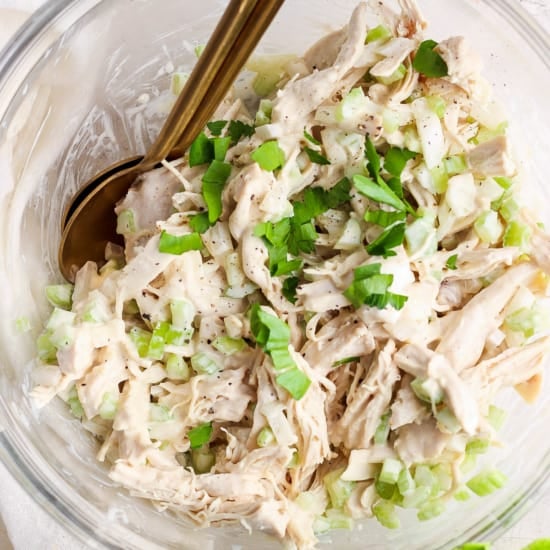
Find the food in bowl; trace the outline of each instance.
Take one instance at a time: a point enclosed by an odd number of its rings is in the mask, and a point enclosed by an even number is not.
[[[46,289],[54,309],[39,340],[33,397],[43,406],[59,395],[101,443],[96,458],[109,464],[111,478],[136,496],[147,498],[202,527],[240,521],[246,528],[265,530],[301,548],[314,547],[317,535],[372,516],[387,528],[399,528],[399,508],[415,509],[421,521],[442,513],[448,499],[488,494],[505,484],[505,476],[492,467],[472,472],[476,457],[494,443],[505,412],[492,404],[500,388],[514,386],[528,401],[536,398],[550,344],[547,300],[550,241],[531,213],[521,206],[520,184],[506,134],[505,116],[480,73],[480,60],[461,37],[435,42],[424,36],[425,23],[414,2],[402,0],[400,14],[381,4],[356,6],[348,25],[322,39],[301,58],[280,58],[250,65],[257,72],[249,87],[241,80],[185,156],[141,177],[115,210],[125,247],[108,246],[104,266],[89,262],[77,273],[75,285],[53,284]]]

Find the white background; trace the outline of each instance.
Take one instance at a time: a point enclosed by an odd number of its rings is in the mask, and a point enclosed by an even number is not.
[[[57,526],[23,491],[0,464],[0,550],[43,550],[82,550],[82,545],[77,543],[61,531]],[[550,494],[545,494],[536,506],[513,528],[493,546],[494,550],[519,550],[535,538],[550,537],[549,513],[550,505]],[[0,0],[0,49],[9,38],[12,32],[25,20],[26,14],[42,4],[44,0]],[[517,0],[530,12],[550,31],[550,0]]]

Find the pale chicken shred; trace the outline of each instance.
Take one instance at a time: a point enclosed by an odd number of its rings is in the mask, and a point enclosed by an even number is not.
[[[347,26],[318,41],[301,59],[290,60],[276,88],[258,105],[258,98],[229,96],[219,108],[216,119],[236,121],[252,131],[232,141],[224,155],[231,169],[220,197],[222,214],[200,232],[194,223],[210,204],[202,186],[205,166],[190,166],[190,156],[143,175],[116,209],[126,245],[123,253],[111,247],[105,267],[88,263],[77,274],[70,313],[52,315],[44,335],[51,340],[55,355],[42,356],[33,395],[40,406],[61,395],[102,443],[97,458],[110,465],[110,477],[133,494],[153,501],[199,527],[234,522],[270,533],[299,549],[314,548],[319,532],[376,514],[376,505],[384,498],[375,482],[385,461],[397,461],[412,473],[423,466],[448,468],[455,488],[468,441],[496,438],[487,421],[490,407],[499,389],[515,385],[528,402],[536,397],[549,347],[547,306],[550,239],[525,210],[520,211],[510,190],[516,171],[502,123],[480,71],[480,59],[460,36],[440,42],[435,49],[447,65],[447,76],[426,76],[412,66],[427,25],[412,0],[401,0],[398,14],[381,2],[359,3]],[[419,208],[413,216],[408,210],[405,236],[390,252],[377,253],[370,247],[383,231],[365,212],[396,213],[396,206],[362,193],[356,175],[377,178],[364,136],[368,136],[389,172],[388,150],[409,151],[398,176],[405,198]],[[278,260],[300,260],[300,266],[280,274],[273,259],[278,245],[256,229],[292,217],[309,189],[329,193],[347,181],[345,200],[335,200],[315,215],[313,246]],[[249,312],[257,302],[261,312],[290,326],[284,356],[307,381],[304,392],[283,383],[275,354],[264,345]],[[360,270],[375,266],[392,283],[382,291],[406,298],[401,305],[354,303],[350,291]],[[198,233],[203,247],[173,254],[158,250],[164,233],[178,239]],[[270,170],[253,159],[263,143],[276,143],[286,162]],[[378,17],[381,28],[367,27],[369,8]],[[175,326],[185,337],[170,340],[167,331]],[[202,428],[208,435],[192,444]]]

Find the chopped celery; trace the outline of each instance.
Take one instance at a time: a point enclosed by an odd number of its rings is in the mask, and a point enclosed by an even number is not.
[[[152,359],[161,360],[164,355],[165,341],[165,337],[170,327],[168,322],[163,321],[163,322],[156,323],[150,338],[147,351],[147,357]]]
[[[493,177],[493,180],[505,190],[509,189],[514,185],[514,181],[512,179],[505,177]]]
[[[414,478],[417,485],[431,488],[437,483],[437,479],[435,475],[432,471],[430,467],[426,465],[417,465],[415,469]]]
[[[453,155],[455,156],[448,157],[444,159],[443,163],[448,176],[458,175],[468,170],[468,166],[465,157],[462,155]]]
[[[372,511],[374,515],[380,524],[387,528],[392,529],[396,529],[400,527],[400,521],[396,512],[394,504],[385,500],[378,500],[372,507]]]
[[[490,550],[492,546],[488,543],[472,542],[468,542],[459,547],[458,547],[454,550]]]
[[[470,499],[471,497],[471,492],[465,487],[461,487],[455,491],[454,496],[455,500],[460,501],[466,501]]]
[[[341,479],[341,476],[345,469],[346,468],[340,468],[327,473],[323,479],[323,483],[326,489],[333,507],[339,509],[343,507],[348,500],[352,492],[356,482],[350,481],[345,481]]]
[[[427,214],[414,221],[405,228],[405,239],[409,255],[413,255],[421,252],[423,257],[431,255],[437,251],[438,243],[436,230],[434,225],[435,221],[433,214]]]
[[[255,119],[255,126],[261,126],[267,124],[271,122],[272,108],[272,101],[267,99],[262,99],[259,104],[259,107]]]
[[[171,84],[170,89],[172,94],[178,97],[189,77],[189,73],[179,72],[174,72],[171,77]]]
[[[367,32],[366,39],[365,43],[370,43],[379,40],[387,40],[393,36],[391,30],[387,27],[383,25],[379,25],[371,29]]]
[[[146,357],[148,352],[149,347],[149,343],[151,339],[151,334],[149,331],[142,329],[138,327],[132,327],[129,332],[129,337],[136,347],[138,353],[140,357]]]
[[[389,484],[393,484],[397,483],[400,473],[403,468],[403,463],[399,460],[390,458],[386,458],[383,464],[378,478],[381,482]]]
[[[499,241],[503,233],[503,226],[499,219],[497,212],[489,210],[484,212],[478,217],[474,223],[474,229],[481,241],[489,244],[493,244]]]
[[[351,217],[346,223],[343,231],[334,245],[334,249],[339,250],[350,250],[359,246],[360,246],[362,238],[362,232],[361,227],[357,219]]]
[[[402,505],[405,508],[416,508],[429,499],[432,493],[432,488],[428,486],[418,486],[410,492],[403,496]]]
[[[232,338],[228,336],[220,336],[213,341],[212,346],[219,351],[226,355],[231,355],[238,352],[244,350],[247,346],[246,342],[241,338]]]
[[[444,164],[440,164],[428,170],[432,179],[434,192],[440,194],[446,192],[448,185],[449,176],[447,172]]]
[[[353,519],[345,512],[338,509],[330,509],[325,512],[325,516],[328,521],[330,530],[339,529],[344,529],[349,530],[353,529]]]
[[[396,483],[389,483],[383,482],[378,477],[375,481],[375,489],[379,496],[389,501],[393,496],[396,490]]]
[[[197,58],[201,55],[205,48],[205,45],[203,44],[199,44],[195,46],[194,51],[195,54]]]
[[[427,96],[426,99],[429,109],[433,111],[439,118],[443,118],[445,114],[446,108],[446,102],[442,97],[438,96]]]
[[[505,121],[500,123],[496,128],[492,129],[481,126],[475,138],[475,143],[483,143],[491,140],[499,136],[505,135],[509,122]]]
[[[256,442],[259,447],[265,447],[270,445],[276,441],[274,434],[270,427],[266,426],[262,428],[258,434]]]
[[[170,300],[170,308],[173,326],[183,330],[186,337],[191,337],[193,333],[193,323],[196,312],[194,305],[189,300]]]
[[[444,428],[444,430],[450,433],[456,433],[461,430],[461,426],[456,417],[449,408],[445,406],[439,410],[435,413],[435,417],[440,427]]]
[[[382,117],[382,125],[385,133],[391,134],[397,131],[400,127],[400,117],[398,113],[392,109],[387,108],[383,110]]]
[[[65,325],[57,328],[53,331],[49,337],[51,342],[58,350],[67,348],[71,346],[74,340],[75,328],[69,325]]]
[[[201,447],[209,442],[212,435],[213,429],[211,422],[207,422],[199,425],[189,431],[187,435],[189,439],[190,443],[191,449],[197,449]]]
[[[52,333],[46,330],[39,335],[36,342],[36,346],[39,359],[43,362],[49,364],[54,364],[57,359],[57,351],[56,347],[52,343],[50,338]]]
[[[175,354],[171,353],[167,355],[166,364],[166,370],[168,378],[175,380],[181,381],[185,382],[189,380],[191,375],[189,367],[187,363],[182,356]]]
[[[465,450],[467,454],[483,454],[488,451],[490,442],[486,439],[481,439],[477,438],[479,439],[474,439],[468,442],[466,446]]]
[[[542,538],[534,541],[524,548],[521,550],[550,550],[550,538]]]
[[[76,314],[70,311],[66,311],[66,310],[55,307],[47,321],[46,325],[46,329],[53,331],[60,327],[65,326],[72,325],[76,317]]]
[[[191,465],[195,473],[200,474],[206,473],[210,472],[216,461],[215,454],[211,451],[206,446],[201,448],[191,450]]]
[[[380,421],[374,435],[374,444],[384,444],[387,440],[390,430],[390,419],[391,413],[387,412],[381,416]]]
[[[294,450],[294,451],[289,461],[286,466],[288,469],[292,469],[296,468],[299,464],[300,460],[299,454],[297,450]]]
[[[70,310],[72,305],[72,296],[74,288],[73,284],[58,284],[54,285],[47,285],[45,291],[48,301],[54,306],[66,310]]]
[[[444,392],[436,381],[432,379],[415,378],[411,383],[411,388],[419,399],[425,402],[435,405],[441,403],[444,397]]]
[[[103,394],[101,404],[99,408],[99,416],[106,420],[112,420],[116,415],[118,403],[118,394],[111,392],[107,392]]]
[[[504,234],[503,241],[504,246],[512,246],[519,247],[521,251],[525,252],[528,248],[531,236],[531,229],[527,226],[517,221],[512,220],[508,225]]]
[[[477,461],[477,455],[473,454],[466,454],[463,459],[460,465],[460,469],[463,474],[469,473],[475,469]]]
[[[503,425],[507,415],[506,411],[494,405],[490,405],[487,418],[489,423],[493,428],[493,429],[497,431],[501,429]]]
[[[519,212],[520,208],[518,204],[512,196],[504,197],[500,205],[499,212],[505,221],[510,222],[516,217]]]
[[[469,489],[479,496],[486,496],[503,487],[507,480],[506,476],[501,472],[495,468],[491,468],[482,471],[470,479],[466,484]]]
[[[445,506],[442,500],[436,499],[434,500],[430,500],[426,502],[420,507],[418,511],[417,516],[420,521],[424,521],[429,520],[440,515],[445,510]]]
[[[263,143],[251,153],[251,157],[264,171],[273,171],[283,166],[285,162],[285,155],[283,151],[276,140],[271,140]]]
[[[136,226],[134,212],[132,209],[125,209],[118,214],[117,219],[116,233],[123,235],[128,235],[136,232],[137,227]]]
[[[408,468],[404,467],[399,474],[397,481],[397,486],[399,491],[402,496],[405,496],[412,493],[416,489],[416,484]]]
[[[191,365],[193,369],[199,374],[204,374],[211,375],[216,373],[220,371],[221,369],[217,362],[205,353],[203,352],[196,352],[191,358]]]
[[[538,333],[548,330],[550,327],[550,313],[546,307],[542,306],[537,301],[530,307],[521,307],[507,316],[504,321],[504,326],[509,330],[522,333],[525,338],[529,338]]]
[[[447,463],[441,463],[436,465],[431,468],[432,472],[436,477],[437,482],[436,483],[438,491],[449,491],[453,484],[453,477],[452,473],[451,468]]]
[[[80,418],[84,418],[84,411],[77,392],[76,386],[73,386],[69,392],[67,398],[67,404],[69,405],[71,412],[75,417]]]
[[[400,64],[400,66],[390,76],[386,77],[375,77],[379,82],[385,85],[390,85],[394,83],[403,79],[407,72],[407,68],[404,64]]]
[[[18,317],[15,321],[15,330],[20,333],[25,333],[30,331],[31,330],[31,326],[30,322],[28,318],[24,316],[20,317]]]
[[[169,408],[167,406],[155,403],[149,403],[149,416],[151,422],[164,422],[172,419],[172,415]]]
[[[336,107],[335,116],[337,122],[341,122],[355,118],[359,113],[363,112],[368,101],[361,87],[356,87],[349,92]]]

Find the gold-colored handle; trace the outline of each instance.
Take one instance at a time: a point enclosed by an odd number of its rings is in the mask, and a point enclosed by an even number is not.
[[[229,90],[240,71],[284,1],[285,0],[231,0],[222,17],[215,29],[171,111],[157,138],[147,153],[142,163],[143,169],[150,169],[172,153],[172,157],[181,155],[185,151],[207,123]]]

